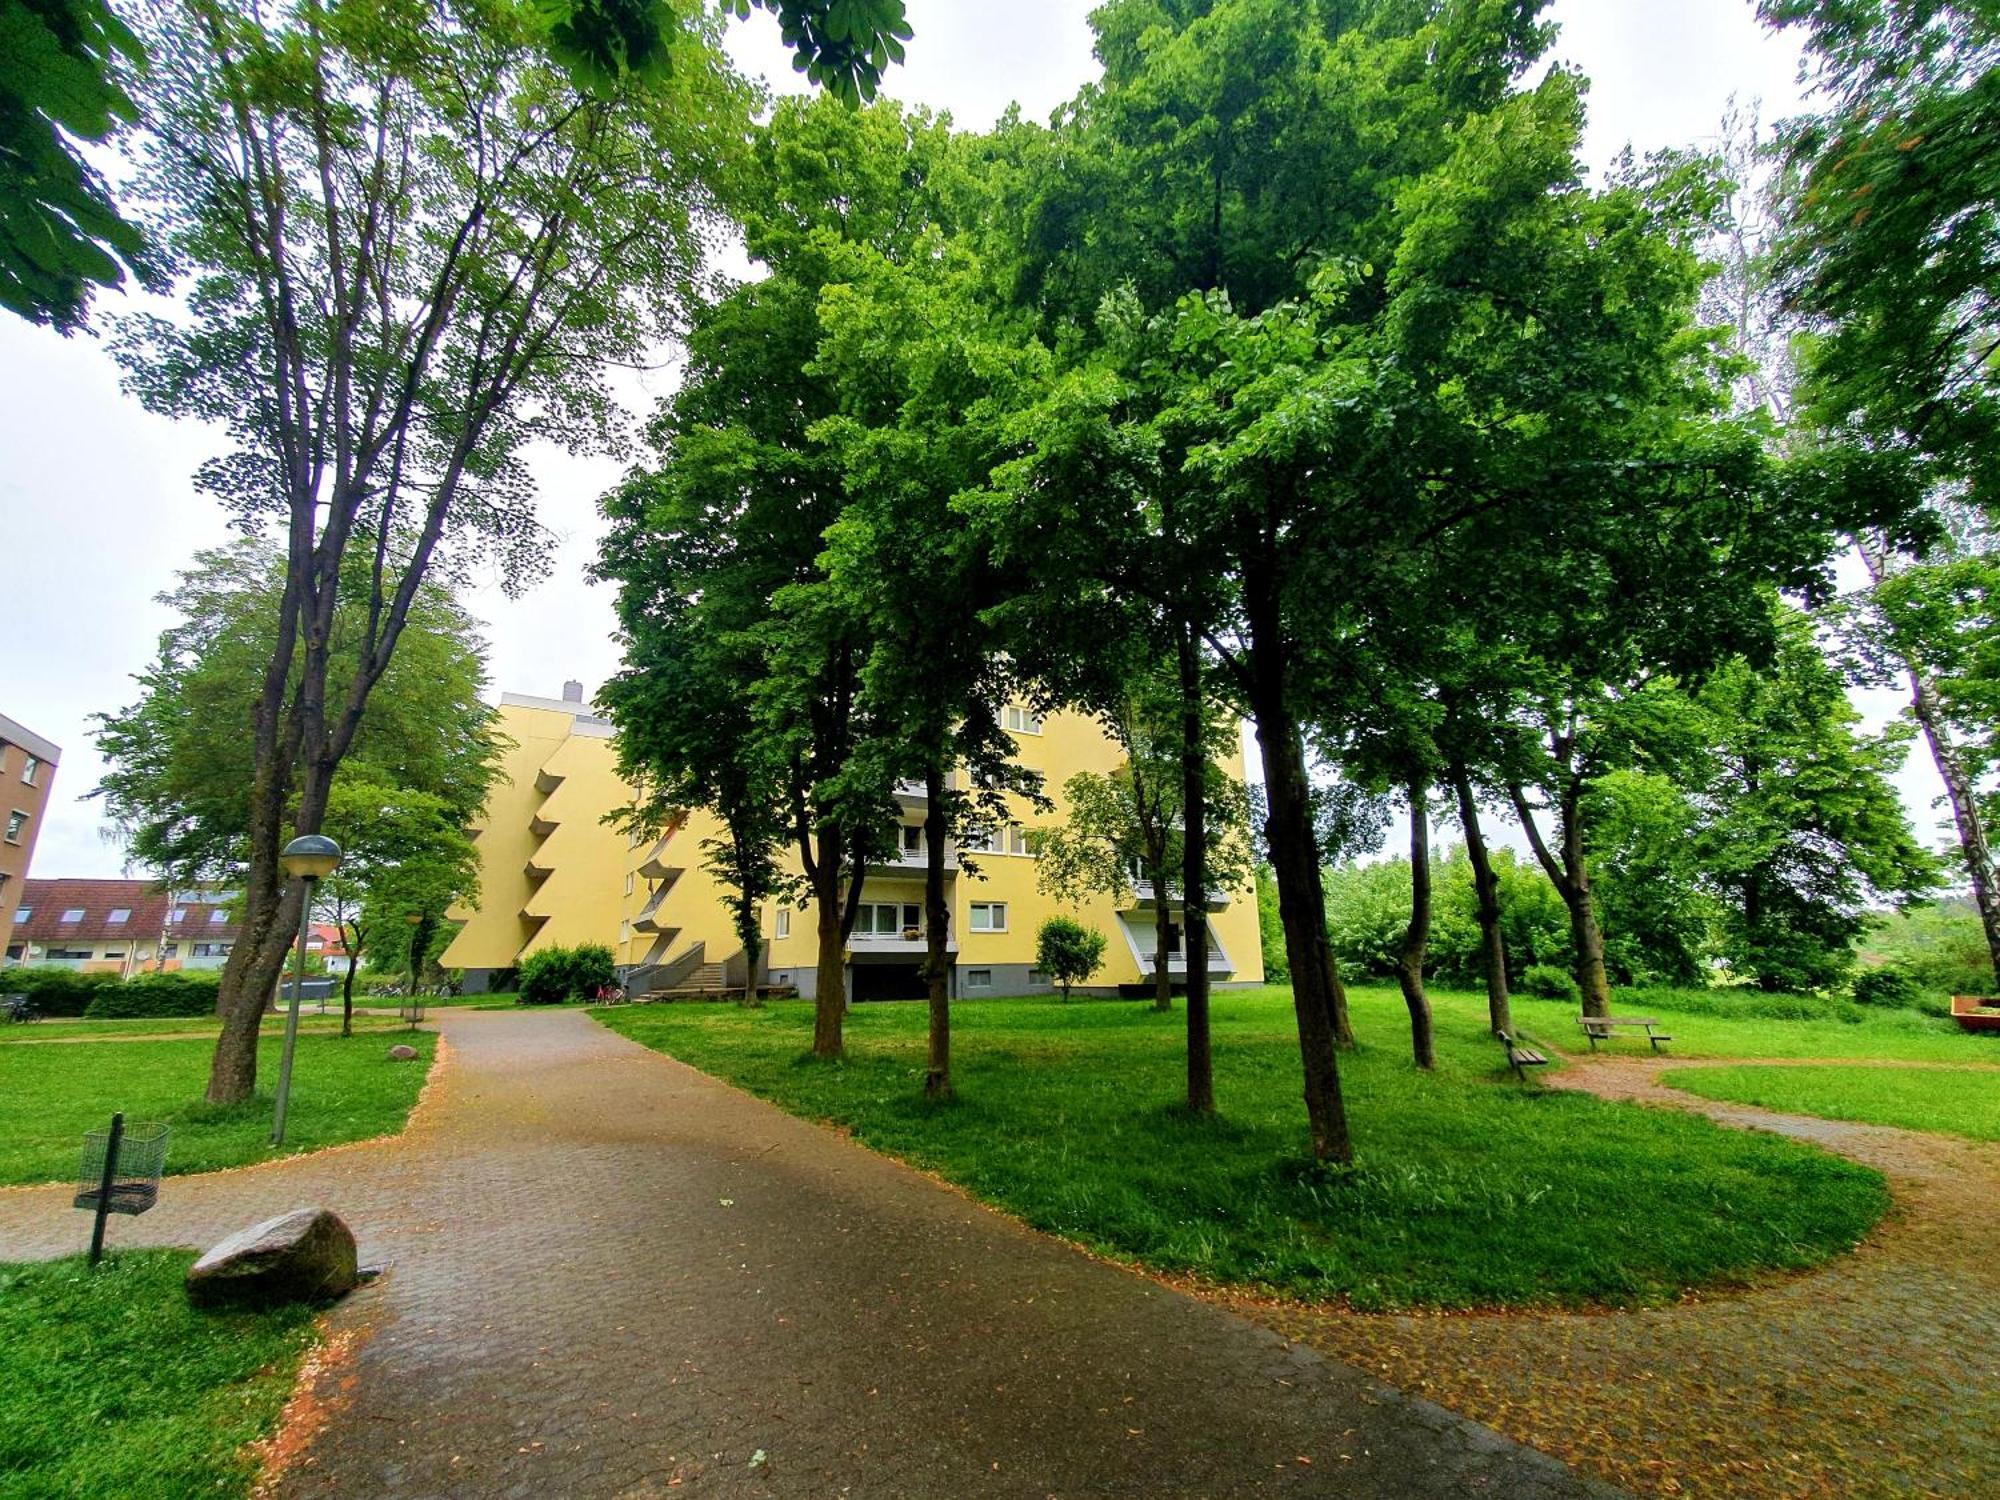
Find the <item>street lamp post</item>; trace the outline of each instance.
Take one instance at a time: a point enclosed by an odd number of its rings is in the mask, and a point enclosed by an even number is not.
[[[288,1011],[275,1103],[272,1142],[275,1147],[283,1144],[288,1100],[304,979],[309,925],[316,881],[332,873],[341,860],[339,844],[322,834],[308,834],[292,839],[281,852],[281,864],[288,875],[304,882],[298,937],[294,986]]]

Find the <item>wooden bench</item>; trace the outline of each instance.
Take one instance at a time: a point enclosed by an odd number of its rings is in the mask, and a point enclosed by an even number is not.
[[[1635,1034],[1642,1031],[1656,1054],[1665,1043],[1672,1041],[1671,1035],[1658,1031],[1659,1022],[1652,1018],[1630,1017],[1602,1017],[1580,1016],[1577,1022],[1590,1041],[1593,1053],[1600,1041],[1608,1041],[1621,1034]]]
[[[1508,1063],[1519,1080],[1525,1083],[1527,1067],[1548,1066],[1548,1058],[1542,1053],[1522,1045],[1526,1038],[1504,1032],[1495,1033],[1505,1050]]]

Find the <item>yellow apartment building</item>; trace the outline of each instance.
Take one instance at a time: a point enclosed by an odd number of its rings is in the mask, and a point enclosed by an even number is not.
[[[453,914],[465,923],[442,961],[465,972],[467,989],[481,990],[540,948],[596,942],[610,947],[633,994],[739,986],[747,977],[723,888],[705,868],[703,843],[720,831],[711,815],[693,810],[659,839],[632,840],[603,821],[632,795],[616,772],[611,724],[591,714],[579,683],[568,683],[560,699],[503,694],[497,727],[514,742],[473,835],[482,860],[480,907]],[[1085,990],[1142,992],[1154,974],[1154,891],[1138,880],[1123,893],[1068,904],[1040,889],[1032,847],[1034,827],[1064,819],[1063,784],[1079,771],[1111,772],[1123,752],[1091,717],[1064,711],[1044,718],[1012,706],[1005,713],[1022,764],[1041,773],[1053,810],[1039,813],[1021,801],[1015,820],[946,851],[954,995],[965,998],[1046,993],[1053,987],[1033,963],[1037,929],[1050,915],[1065,914],[1106,935],[1105,964]],[[925,796],[920,783],[896,790],[901,817],[897,854],[865,871],[860,908],[847,948],[848,993],[855,1000],[919,997],[926,940],[923,906]],[[1254,891],[1247,886],[1211,896],[1209,970],[1217,985],[1257,984],[1263,979]],[[761,981],[813,995],[816,979],[816,920],[809,906],[777,903],[765,911]],[[1170,956],[1170,974],[1184,975],[1184,955]]]

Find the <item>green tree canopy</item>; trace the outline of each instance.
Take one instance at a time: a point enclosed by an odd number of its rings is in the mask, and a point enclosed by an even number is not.
[[[113,822],[124,831],[129,856],[174,883],[240,879],[252,822],[254,747],[244,728],[255,713],[260,671],[270,655],[283,585],[283,556],[269,543],[248,539],[198,554],[175,588],[159,597],[179,617],[161,636],[155,661],[138,677],[141,692],[130,706],[99,718],[96,739],[109,767],[96,790]],[[485,646],[473,621],[441,586],[427,583],[414,598],[403,648],[372,693],[341,779],[433,803],[454,828],[472,822],[496,773],[497,750],[491,711],[479,699],[485,684]],[[329,650],[329,685],[342,691],[361,664],[349,614],[342,614]],[[346,581],[352,596],[366,595],[365,571],[357,561]]]
[[[137,118],[137,109],[119,75],[143,62],[139,41],[105,0],[0,0],[0,224],[0,307],[68,334],[83,325],[93,289],[122,285],[128,273],[156,285],[159,269],[140,230],[120,216],[100,175],[83,157],[79,143],[102,144]]]

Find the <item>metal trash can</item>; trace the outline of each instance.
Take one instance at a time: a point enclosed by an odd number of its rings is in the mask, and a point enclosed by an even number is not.
[[[165,1123],[122,1124],[122,1117],[107,1128],[85,1133],[74,1208],[98,1210],[102,1199],[102,1212],[136,1215],[149,1210],[157,1201],[168,1146],[169,1128]]]

